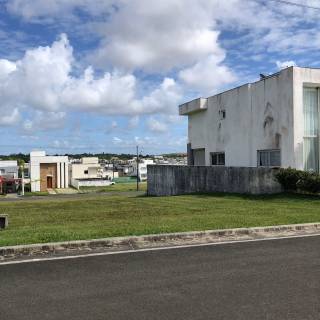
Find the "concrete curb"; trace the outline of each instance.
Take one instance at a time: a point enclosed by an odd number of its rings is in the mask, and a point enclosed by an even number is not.
[[[256,239],[261,239],[277,237],[313,234],[320,233],[320,223],[306,223],[308,224],[285,225],[261,227],[228,229],[174,233],[159,234],[155,234],[139,236],[117,237],[98,239],[36,244],[0,247],[0,260],[4,260],[30,256],[41,256],[49,254],[76,254],[85,251],[89,252],[96,251],[106,251],[133,250],[166,246],[175,245],[175,246],[191,244],[210,243],[241,240]]]

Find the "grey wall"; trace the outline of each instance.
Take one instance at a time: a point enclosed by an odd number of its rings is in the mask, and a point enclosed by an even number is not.
[[[201,192],[205,193],[216,192],[244,193],[259,194],[276,193],[281,192],[281,187],[275,179],[274,176],[278,169],[265,168],[241,167],[186,166],[148,165],[148,195],[156,196],[175,195]]]

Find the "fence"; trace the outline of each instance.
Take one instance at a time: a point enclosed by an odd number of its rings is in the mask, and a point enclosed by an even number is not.
[[[245,167],[203,166],[178,166],[156,165],[148,165],[148,195],[157,196],[175,195],[193,193],[212,193],[217,192],[236,193],[263,194],[278,193],[282,191],[280,184],[275,180],[275,174],[278,169],[270,168]]]

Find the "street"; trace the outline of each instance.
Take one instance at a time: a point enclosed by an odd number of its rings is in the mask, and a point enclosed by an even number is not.
[[[209,319],[240,319],[247,320],[258,319],[320,320],[320,236],[312,237],[252,242],[141,252],[53,261],[46,261],[6,265],[0,265],[0,320],[9,320],[66,319],[70,320],[93,319],[119,320],[124,319],[188,319],[192,320]]]

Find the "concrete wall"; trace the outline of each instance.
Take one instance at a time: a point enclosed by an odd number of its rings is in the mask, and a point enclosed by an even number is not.
[[[212,166],[154,166],[148,166],[148,195],[157,196],[175,195],[202,192],[200,193],[221,192],[258,194],[276,193],[281,192],[281,187],[275,179],[274,175],[277,169],[265,168],[256,168]]]
[[[109,180],[103,179],[89,180],[91,179],[85,180],[83,180],[71,179],[71,183],[70,183],[74,188],[78,189],[81,187],[97,187],[108,186],[112,184],[113,183]]]
[[[288,68],[273,76],[254,83],[245,85],[208,98],[207,109],[188,114],[188,137],[192,149],[198,149],[205,148],[205,165],[210,165],[210,152],[225,152],[226,166],[234,166],[257,167],[257,151],[267,149],[281,149],[281,160],[284,167],[295,167],[293,120],[294,116],[293,109],[293,68]],[[225,110],[225,119],[221,118],[220,110]],[[303,123],[303,117],[299,120]]]

